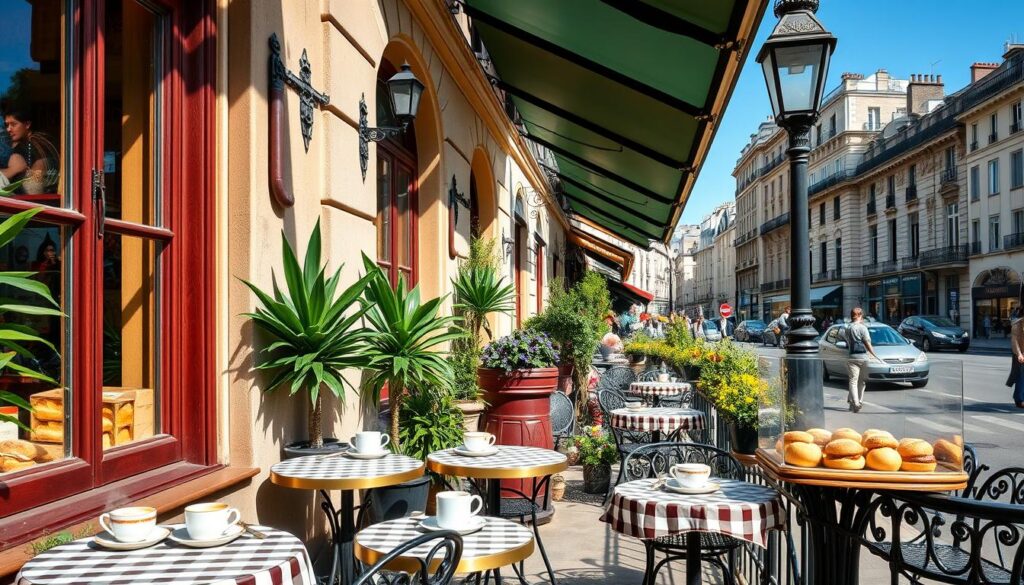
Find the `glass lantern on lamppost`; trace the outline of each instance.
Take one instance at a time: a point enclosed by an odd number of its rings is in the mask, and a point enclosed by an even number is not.
[[[790,160],[791,294],[792,311],[789,317],[786,349],[787,395],[809,426],[819,426],[823,421],[822,367],[810,303],[811,268],[810,263],[807,168],[810,149],[810,131],[818,117],[830,60],[837,41],[814,16],[819,6],[818,0],[775,0],[774,10],[779,21],[757,56],[757,60],[762,66],[776,123],[787,132],[789,139],[787,154]]]

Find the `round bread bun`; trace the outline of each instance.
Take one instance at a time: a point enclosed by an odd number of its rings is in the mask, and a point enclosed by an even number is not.
[[[784,454],[784,447],[785,447],[782,436],[776,441],[775,446],[775,451],[782,455]]]
[[[898,446],[898,451],[900,455],[904,460],[915,457],[933,455],[933,447],[926,441],[919,439],[904,439]]]
[[[928,462],[909,461],[904,459],[901,464],[900,470],[906,472],[931,472],[935,471],[937,463],[934,459],[932,461]]]
[[[886,430],[879,429],[875,429],[867,429],[861,434],[865,437],[869,435],[878,434],[882,434],[892,436],[892,433]]]
[[[814,442],[814,437],[811,433],[802,431],[789,431],[784,434],[783,439],[785,444],[796,442],[810,443]]]
[[[954,443],[945,439],[939,439],[933,444],[934,455],[937,460],[941,462],[952,464],[958,467],[962,465],[963,459],[963,449]]]
[[[883,448],[898,449],[899,443],[892,436],[879,433],[871,434],[872,435],[865,434],[861,445],[868,450]]]
[[[853,429],[845,428],[838,429],[832,433],[832,440],[843,439],[847,439],[852,440],[859,444],[862,440],[862,435]]]
[[[832,433],[826,429],[816,428],[808,429],[807,433],[813,436],[813,442],[822,447],[832,440]]]
[[[865,450],[859,442],[848,439],[841,438],[834,439],[827,444],[824,449],[824,453],[828,456],[843,457],[858,456],[863,454]]]
[[[962,448],[964,445],[964,443],[962,435],[956,434],[952,437],[952,442],[956,445]]]
[[[799,442],[786,444],[784,458],[786,463],[792,465],[800,467],[813,468],[819,466],[822,456],[821,449],[813,443]]]
[[[826,467],[834,469],[849,470],[862,470],[867,462],[863,456],[857,456],[855,457],[850,457],[831,459],[826,457],[823,462]]]
[[[882,447],[870,450],[867,454],[866,459],[866,466],[870,469],[881,471],[898,471],[902,464],[902,459],[895,448],[887,447]]]

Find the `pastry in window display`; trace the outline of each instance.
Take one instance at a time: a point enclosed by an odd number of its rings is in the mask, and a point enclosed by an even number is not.
[[[956,469],[961,469],[963,462],[963,447],[955,442],[957,437],[952,441],[944,439],[940,439],[935,442],[933,446],[933,453],[937,461],[947,465]]]
[[[15,439],[0,441],[0,473],[8,473],[31,467],[37,464],[53,460],[52,454],[44,448],[29,441]]]
[[[818,467],[822,458],[822,450],[814,441],[814,435],[808,432],[798,431],[791,431],[786,433],[782,439],[783,443],[784,459],[786,463],[800,467],[805,467],[809,468]]]
[[[832,469],[851,470],[860,470],[865,467],[866,461],[863,455],[865,450],[859,442],[849,438],[834,439],[828,443],[824,449],[824,457],[822,461],[825,466]],[[833,434],[835,437],[838,433]]]
[[[892,472],[899,471],[902,465],[902,459],[896,448],[886,446],[872,449],[869,450],[865,459],[867,468],[878,471],[883,471]]]
[[[806,431],[813,436],[813,442],[820,447],[823,447],[829,443],[832,439],[832,432],[825,429],[817,428],[811,428]]]
[[[862,435],[854,429],[844,427],[835,430],[832,435],[832,440],[844,439],[848,439],[860,444],[863,439]]]
[[[926,441],[919,439],[909,439],[904,441],[899,444],[898,451],[902,459],[901,470],[911,472],[933,472],[936,468],[937,462],[932,445]]]

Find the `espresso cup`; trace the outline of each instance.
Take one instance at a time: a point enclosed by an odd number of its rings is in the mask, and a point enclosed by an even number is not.
[[[112,535],[119,542],[131,543],[144,541],[154,529],[156,525],[156,509],[151,507],[127,507],[113,510],[100,516],[98,522],[102,528]]]
[[[467,450],[472,451],[485,451],[495,444],[496,440],[496,436],[490,433],[484,432],[464,432],[464,444]]]
[[[184,513],[186,529],[191,539],[198,540],[204,540],[216,538],[223,535],[229,527],[238,523],[240,519],[240,514],[238,510],[223,503],[201,503],[187,506]]]
[[[351,440],[351,443],[357,452],[368,454],[381,453],[390,441],[389,435],[376,431],[362,431],[356,433]]]
[[[658,376],[658,381],[664,383],[666,382],[670,382],[670,375],[667,373],[659,373]]]
[[[708,465],[700,463],[685,463],[675,465],[671,467],[669,473],[682,487],[689,488],[700,488],[705,486],[710,476],[711,469]]]
[[[474,495],[464,491],[447,491],[438,493],[436,497],[437,523],[440,528],[456,530],[466,527],[471,518],[477,515],[481,511],[483,504],[482,498],[478,495]]]

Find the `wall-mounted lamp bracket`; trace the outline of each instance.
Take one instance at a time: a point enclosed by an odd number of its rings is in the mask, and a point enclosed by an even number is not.
[[[395,127],[385,127],[373,128],[368,126],[368,111],[365,99],[365,94],[360,96],[359,109],[359,144],[360,166],[362,174],[362,178],[365,182],[366,174],[368,169],[369,153],[369,142],[378,142],[390,137],[396,137],[405,132],[408,124]]]

